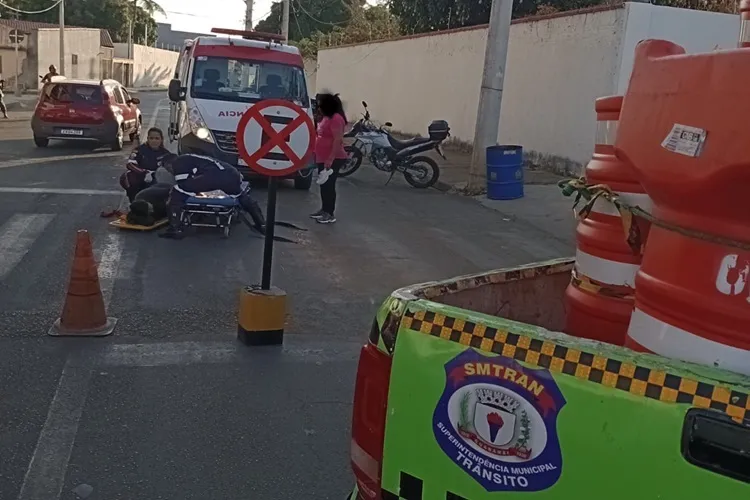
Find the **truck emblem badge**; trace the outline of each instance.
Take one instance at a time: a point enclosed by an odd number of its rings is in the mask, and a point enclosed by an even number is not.
[[[433,413],[433,432],[440,447],[446,455],[489,492],[505,491],[532,492],[548,489],[559,480],[562,470],[562,455],[557,434],[557,416],[566,402],[552,375],[547,370],[526,368],[513,359],[500,356],[489,357],[469,348],[446,364],[446,387]]]

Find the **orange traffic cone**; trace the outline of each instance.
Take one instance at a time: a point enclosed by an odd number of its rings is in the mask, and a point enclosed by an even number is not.
[[[116,322],[116,318],[107,318],[103,297],[99,281],[97,265],[94,258],[91,240],[89,234],[86,230],[79,230],[77,234],[75,251],[68,289],[61,317],[54,324],[48,333],[52,336],[106,336],[112,334]]]

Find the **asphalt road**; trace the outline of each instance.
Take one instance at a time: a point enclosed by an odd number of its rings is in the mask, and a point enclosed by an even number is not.
[[[397,178],[385,187],[386,176],[367,167],[339,184],[338,224],[319,226],[305,217],[320,206],[316,189],[301,193],[288,186],[279,193],[279,218],[307,226],[310,231],[296,234],[301,244],[276,243],[273,282],[287,291],[290,303],[284,348],[248,349],[234,341],[239,287],[259,281],[263,241],[239,226],[227,241],[208,231],[180,241],[165,241],[154,235],[117,232],[98,216],[101,210],[115,207],[123,200],[117,182],[126,154],[53,145],[45,150],[34,149],[25,115],[16,114],[17,121],[0,122],[0,499],[45,500],[88,498],[99,500],[278,499],[344,499],[352,483],[348,460],[351,399],[358,352],[378,304],[390,291],[404,285],[569,254],[568,245],[539,230],[503,218],[472,200],[431,190],[417,191]],[[75,235],[77,229],[88,229],[94,241],[108,314],[119,319],[113,336],[99,339],[59,339],[45,334],[60,312],[67,282]],[[163,94],[141,94],[145,121],[166,129],[168,114]],[[256,195],[265,201],[262,187]]]

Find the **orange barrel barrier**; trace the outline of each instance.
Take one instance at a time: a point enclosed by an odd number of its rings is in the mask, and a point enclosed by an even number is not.
[[[566,290],[566,332],[574,336],[602,341],[623,346],[633,309],[635,277],[641,262],[641,254],[633,252],[627,243],[620,214],[612,203],[600,198],[595,203],[589,216],[581,220],[577,227],[576,234],[577,243],[576,262],[571,283]],[[650,210],[650,200],[640,184],[632,167],[617,158],[613,152],[623,96],[611,96],[597,99],[595,105],[597,117],[597,127],[595,148],[592,160],[586,166],[585,175],[587,184],[605,184],[626,203]],[[643,221],[637,221],[645,238],[649,225]]]
[[[664,40],[646,40],[637,45],[633,71],[622,109],[615,153],[633,165],[653,204],[653,219],[641,266],[636,278],[635,305],[626,345],[636,350],[653,352],[670,358],[700,363],[750,375],[750,242],[750,212],[746,205],[750,183],[750,142],[743,139],[747,132],[747,118],[750,114],[750,51],[732,50],[687,55],[682,47]]]
[[[741,21],[739,41],[738,46],[742,48],[750,47],[750,0],[741,0],[739,8]]]
[[[98,276],[98,269],[94,257],[91,240],[88,232],[84,230],[78,230],[76,237],[76,243],[69,283],[61,316],[47,333],[52,336],[106,336],[112,333],[117,319],[107,317],[102,293]]]

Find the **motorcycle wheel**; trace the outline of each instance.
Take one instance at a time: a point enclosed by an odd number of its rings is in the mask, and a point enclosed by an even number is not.
[[[349,157],[345,165],[340,168],[339,173],[339,177],[346,177],[351,175],[358,170],[361,166],[363,159],[362,154],[360,150],[351,146],[345,146],[345,150],[349,156]]]
[[[425,189],[433,186],[438,181],[440,173],[438,165],[432,158],[424,156],[413,157],[409,163],[410,166],[414,166],[417,164],[424,164],[419,167],[424,169],[424,175],[418,178],[407,170],[404,173],[405,180],[413,187],[421,189]]]

